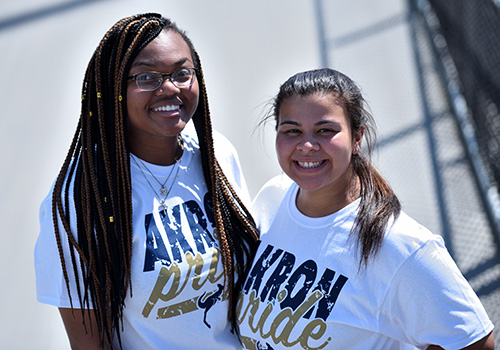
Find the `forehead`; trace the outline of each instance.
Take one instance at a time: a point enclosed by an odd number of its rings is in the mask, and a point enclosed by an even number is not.
[[[315,122],[321,119],[334,119],[337,121],[347,121],[347,115],[343,106],[339,101],[336,95],[331,93],[316,93],[303,96],[295,95],[283,100],[281,104],[278,117],[280,121],[292,119],[296,120],[297,119],[303,122]]]
[[[185,62],[193,63],[193,61],[190,48],[180,34],[172,30],[162,30],[159,35],[141,50],[133,62],[132,67],[143,65],[146,65],[156,67],[166,66],[181,65]]]

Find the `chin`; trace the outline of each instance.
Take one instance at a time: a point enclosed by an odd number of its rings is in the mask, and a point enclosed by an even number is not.
[[[301,189],[307,191],[314,191],[319,190],[323,187],[323,183],[320,181],[316,179],[304,179],[300,177],[294,176],[290,176],[290,174],[287,174],[298,186]]]

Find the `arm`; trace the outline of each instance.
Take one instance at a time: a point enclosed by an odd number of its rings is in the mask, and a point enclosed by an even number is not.
[[[490,333],[490,334],[478,341],[462,349],[463,350],[494,350],[495,344],[493,332]],[[439,346],[435,345],[432,345],[427,348],[427,350],[442,350],[444,349]]]
[[[82,309],[59,308],[60,314],[64,324],[70,343],[72,350],[84,350],[112,349],[112,346],[106,342],[104,348],[101,348],[95,320],[94,311],[90,311],[91,318],[89,319],[88,315],[85,316],[85,322],[86,328],[84,327],[83,322]]]

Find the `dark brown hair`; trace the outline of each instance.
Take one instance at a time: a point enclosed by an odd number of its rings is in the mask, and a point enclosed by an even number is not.
[[[132,293],[131,269],[132,239],[132,194],[130,168],[130,156],[127,137],[127,117],[126,98],[127,76],[132,63],[140,51],[163,31],[172,30],[180,34],[189,46],[197,73],[197,77],[200,88],[200,101],[193,117],[193,121],[198,136],[204,175],[213,204],[213,210],[230,304],[229,315],[234,327],[236,321],[234,316],[235,300],[239,286],[235,283],[236,275],[242,276],[255,251],[258,236],[253,219],[223,173],[214,155],[212,128],[205,85],[199,57],[187,35],[171,21],[153,13],[125,17],[119,21],[106,33],[94,53],[88,65],[83,84],[81,114],[74,138],[53,190],[52,205],[55,234],[70,300],[73,307],[67,268],[72,268],[75,275],[78,297],[85,321],[85,309],[94,308],[99,335],[103,345],[106,340],[111,343],[114,332],[118,334],[119,342],[124,303],[127,293]],[[70,264],[66,261],[62,248],[61,238],[63,234],[67,235],[70,245]],[[70,209],[71,204],[76,208],[76,232],[71,232]],[[70,183],[74,183],[73,202],[69,201]],[[64,229],[59,231],[59,222]]]
[[[352,135],[363,127],[365,140],[364,153],[360,152],[352,155],[351,162],[352,169],[359,178],[361,184],[360,207],[351,234],[357,233],[357,241],[361,251],[360,265],[366,266],[370,257],[376,254],[382,243],[387,226],[391,217],[398,218],[401,208],[399,200],[389,185],[371,164],[370,159],[374,144],[376,140],[375,123],[373,118],[365,107],[366,103],[358,86],[347,76],[335,70],[326,68],[308,71],[295,74],[282,84],[277,95],[272,102],[270,111],[263,121],[274,118],[278,127],[280,108],[283,101],[294,96],[306,96],[314,94],[331,94],[335,97],[337,102],[343,106],[349,119]]]

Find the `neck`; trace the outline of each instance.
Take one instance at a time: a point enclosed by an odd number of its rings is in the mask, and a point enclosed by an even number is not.
[[[130,140],[130,152],[141,159],[149,163],[163,166],[175,164],[183,154],[183,143],[181,135],[158,139],[153,142],[144,143],[139,140]]]
[[[323,217],[334,213],[340,210],[350,204],[358,198],[360,194],[360,182],[358,176],[352,176],[348,185],[338,189],[336,188],[322,189],[315,191],[308,191],[299,188],[296,200],[297,207],[300,212],[309,217]]]

